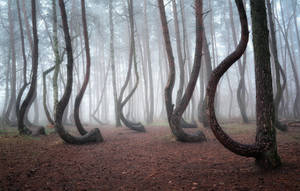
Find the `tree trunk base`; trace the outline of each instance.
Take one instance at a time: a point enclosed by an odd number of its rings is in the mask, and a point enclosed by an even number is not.
[[[260,157],[256,158],[256,165],[263,169],[274,169],[280,166],[281,165],[281,161],[279,156],[278,156],[277,152],[275,153],[270,151],[266,151],[268,152],[262,153]]]
[[[146,132],[145,127],[144,129],[144,125],[139,122],[138,123],[132,122],[128,120],[124,117],[123,113],[121,112],[120,118],[121,120],[124,124],[124,125],[130,129],[131,129],[138,132]]]

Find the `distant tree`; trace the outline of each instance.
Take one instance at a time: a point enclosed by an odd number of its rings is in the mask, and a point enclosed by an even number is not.
[[[282,99],[284,89],[286,82],[286,77],[281,66],[279,62],[277,47],[277,43],[273,15],[271,7],[271,3],[270,0],[267,0],[266,3],[267,4],[268,16],[270,32],[270,46],[275,67],[275,74],[276,90],[276,94],[274,98],[274,103],[275,123],[275,127],[280,130],[285,131],[287,130],[287,126],[281,123],[280,123],[278,114],[279,106],[280,103]],[[283,80],[283,85],[281,85],[281,76]]]
[[[55,119],[55,127],[60,137],[66,142],[72,144],[83,144],[91,142],[99,142],[103,141],[103,139],[99,129],[96,128],[92,130],[88,133],[80,137],[76,137],[68,133],[64,128],[62,124],[62,120],[64,111],[69,101],[72,90],[73,76],[73,53],[70,34],[69,32],[68,21],[66,12],[65,7],[64,0],[59,0],[59,6],[60,6],[62,22],[65,40],[66,45],[67,59],[67,81],[65,90],[61,99],[58,103],[56,108]],[[81,0],[82,10],[82,14],[83,26],[84,30],[87,30],[87,28],[85,16],[85,1]]]
[[[120,93],[118,99],[118,103],[119,109],[118,113],[120,114],[120,118],[123,123],[129,128],[136,131],[141,132],[145,132],[145,129],[143,125],[139,122],[134,122],[130,121],[125,117],[123,113],[123,109],[124,107],[135,92],[138,86],[139,82],[139,77],[137,67],[136,51],[135,42],[135,29],[134,24],[133,5],[133,1],[131,0],[127,0],[129,17],[130,33],[130,42],[129,59],[128,64],[129,64],[127,72],[125,81],[122,87],[121,88]],[[134,65],[134,69],[136,81],[133,88],[129,91],[128,95],[124,98],[123,97],[131,76],[132,65]]]
[[[185,133],[183,129],[181,124],[182,116],[191,98],[196,84],[200,69],[201,65],[202,50],[203,38],[203,24],[202,11],[203,7],[202,0],[195,0],[196,27],[196,43],[194,63],[191,75],[187,85],[187,87],[182,97],[178,103],[175,108],[172,100],[172,92],[174,87],[175,79],[175,63],[172,49],[167,21],[165,10],[165,6],[163,0],[158,0],[158,3],[164,40],[165,42],[165,46],[168,58],[169,65],[169,69],[168,82],[165,88],[165,102],[169,124],[172,132],[178,141],[187,142],[200,142],[206,140],[205,135],[200,131],[193,135]]]
[[[272,81],[268,37],[267,16],[266,12],[265,1],[261,1],[251,0],[251,14],[252,20],[253,40],[255,60],[255,64],[256,92],[257,92],[256,101],[257,124],[256,141],[254,145],[247,145],[239,143],[230,138],[221,128],[216,118],[214,106],[214,100],[217,87],[220,79],[223,75],[243,54],[247,46],[249,35],[247,18],[243,3],[241,0],[235,0],[238,10],[242,29],[241,32],[241,39],[234,52],[225,58],[212,73],[207,89],[208,103],[207,111],[211,128],[217,139],[228,149],[236,154],[243,156],[256,158],[257,164],[263,168],[277,168],[281,163],[280,158],[277,153],[276,132],[274,127],[275,121],[273,100]]]
[[[14,110],[16,102],[16,58],[15,43],[15,39],[14,22],[12,10],[12,2],[14,1],[8,1],[8,10],[9,30],[9,38],[11,53],[11,70],[10,77],[11,75],[10,82],[10,100],[7,109],[5,117],[6,122],[11,125],[13,125],[15,120],[16,120],[16,113]]]
[[[20,8],[20,5],[19,0],[17,0],[17,8],[19,24],[20,31],[21,45],[22,54],[23,62],[23,84],[19,91],[16,102],[16,107],[15,105],[16,115],[18,119],[19,117],[20,104],[22,96],[28,84],[27,81],[27,62],[25,50],[24,34],[22,20]]]

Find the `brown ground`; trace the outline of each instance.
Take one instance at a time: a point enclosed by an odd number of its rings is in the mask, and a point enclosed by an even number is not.
[[[217,142],[209,130],[205,132],[208,137],[208,143],[180,143],[175,141],[170,134],[168,127],[147,127],[147,133],[136,133],[124,128],[101,127],[105,142],[98,144],[79,146],[64,144],[56,134],[41,138],[22,137],[2,134],[0,138],[0,191],[5,190],[100,190],[218,190],[300,190],[300,128],[291,128],[288,133],[278,133],[278,148],[283,164],[280,168],[272,171],[266,172],[256,167],[254,159],[241,157],[230,152]],[[235,124],[227,130],[235,139],[250,143],[254,139],[254,125],[246,126]]]

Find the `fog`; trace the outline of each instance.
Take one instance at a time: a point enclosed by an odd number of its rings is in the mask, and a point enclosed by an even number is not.
[[[126,79],[129,62],[131,35],[128,7],[127,1],[112,0],[112,17],[114,32],[111,34],[109,8],[109,0],[98,1],[92,0],[86,2],[86,11],[91,57],[91,73],[88,85],[80,106],[80,117],[83,123],[98,125],[99,121],[110,125],[115,125],[115,111],[111,49],[111,35],[113,36],[114,61],[116,77],[116,91],[118,96]],[[165,108],[164,89],[166,85],[169,71],[157,0],[133,1],[134,34],[135,52],[139,82],[136,90],[123,109],[125,115],[129,120],[145,124],[166,123],[167,116]],[[300,23],[299,1],[293,0],[289,1],[273,0],[272,4],[273,8],[278,54],[280,64],[286,77],[286,87],[283,92],[283,96],[279,106],[279,117],[284,119],[289,118],[298,118],[299,108],[295,109],[297,92],[300,88],[295,79],[299,78],[300,68],[299,62],[300,50],[300,44],[298,28]],[[2,116],[6,113],[11,96],[12,80],[12,57],[15,56],[16,68],[16,96],[23,84],[23,64],[21,40],[16,1],[11,1],[11,24],[8,16],[9,4],[7,0],[0,0],[0,76],[0,109]],[[225,57],[235,49],[232,26],[233,21],[237,41],[240,37],[240,24],[237,10],[232,0],[233,17],[231,21],[229,1],[214,1],[204,1],[204,26],[210,57],[212,69],[216,68]],[[55,65],[55,56],[53,50],[53,19],[52,1],[40,0],[37,4],[37,24],[39,44],[37,96],[29,111],[29,120],[37,124],[48,125],[48,121],[45,114],[43,102],[43,72]],[[74,0],[65,1],[72,44],[74,62],[72,94],[65,114],[68,123],[74,123],[74,106],[75,98],[82,85],[86,71],[86,57],[82,26],[80,1]],[[183,58],[185,78],[184,90],[189,78],[195,54],[195,21],[194,0],[177,0],[177,11],[181,52]],[[235,63],[222,78],[218,88],[215,104],[218,119],[225,121],[242,121],[241,113],[237,98],[238,85],[241,78],[238,63]],[[249,120],[254,121],[256,101],[254,60],[249,1],[245,1],[250,33],[250,37],[247,49],[240,61],[244,67],[245,91],[242,97],[245,102],[245,111]],[[193,96],[184,114],[184,119],[190,122],[198,119],[199,111],[198,104],[203,102],[209,77],[207,73],[206,53],[203,49],[201,69]],[[165,1],[165,7],[173,52],[175,60],[176,74],[173,95],[173,101],[175,103],[180,80],[179,61],[175,23],[172,1]],[[67,79],[67,56],[61,18],[61,13],[57,2],[58,40],[59,53],[62,59],[58,81],[58,99],[62,97]],[[30,81],[32,54],[28,35],[32,35],[31,8],[30,1],[21,1],[21,16],[23,23],[25,50],[27,61],[27,81]],[[50,112],[50,116],[54,117],[53,76],[53,71],[46,76],[46,105]],[[134,66],[132,67],[128,86],[125,90],[123,100],[134,87],[137,79],[135,75]],[[277,91],[275,79],[274,57],[271,57],[274,98]],[[153,120],[149,120],[150,113],[153,106]],[[28,85],[23,95],[23,101],[29,89]],[[25,19],[29,24],[29,32],[25,25]],[[27,10],[27,18],[24,18],[24,10]],[[12,45],[16,51],[12,56]],[[12,29],[14,34],[12,43],[11,35]],[[15,120],[12,113],[10,119]]]

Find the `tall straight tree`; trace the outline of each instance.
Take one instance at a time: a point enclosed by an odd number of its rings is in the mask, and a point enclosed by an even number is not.
[[[147,6],[147,0],[144,0],[144,28],[145,32],[144,36],[145,40],[145,47],[146,51],[147,61],[149,80],[149,90],[150,97],[149,95],[150,100],[149,109],[148,123],[152,123],[153,122],[154,112],[154,89],[153,80],[152,67],[152,63],[149,39],[150,39],[148,23]]]
[[[256,96],[256,107],[257,123],[256,140],[255,144],[251,145],[242,144],[235,141],[224,132],[217,121],[215,113],[214,104],[215,95],[218,83],[223,75],[243,54],[246,49],[248,43],[249,35],[247,17],[242,0],[235,0],[239,13],[242,28],[241,33],[241,39],[234,52],[225,58],[212,73],[207,89],[208,103],[207,111],[211,128],[217,139],[228,149],[236,154],[247,157],[254,157],[256,160],[258,165],[263,168],[277,168],[281,163],[280,158],[277,152],[276,133],[274,126],[275,121],[273,100],[272,81],[268,36],[267,16],[266,12],[265,1],[251,0],[251,11],[253,35],[253,39],[255,62]]]
[[[160,13],[161,22],[165,44],[165,48],[167,53],[169,65],[169,69],[168,80],[167,84],[165,88],[165,104],[167,112],[168,120],[171,130],[174,135],[178,141],[187,142],[200,142],[206,140],[205,136],[200,130],[195,134],[187,134],[182,128],[182,124],[181,122],[183,113],[186,109],[194,91],[197,80],[201,66],[202,51],[203,37],[203,4],[202,0],[195,0],[196,29],[196,44],[194,62],[191,75],[187,85],[187,87],[182,97],[174,109],[172,98],[172,94],[174,86],[175,80],[175,63],[170,38],[168,25],[165,10],[165,6],[163,0],[158,0],[158,4]]]
[[[109,14],[110,32],[110,61],[112,72],[112,78],[113,90],[114,102],[115,120],[115,124],[117,127],[121,126],[120,113],[120,106],[118,103],[118,97],[116,81],[116,73],[115,64],[114,45],[114,31],[113,12],[113,0],[110,0],[109,3]]]
[[[10,98],[9,105],[8,105],[5,117],[6,122],[12,125],[12,123],[16,118],[16,113],[14,110],[16,102],[16,58],[15,43],[14,26],[12,8],[12,1],[8,1],[8,10],[9,30],[9,34],[11,54],[11,69],[10,88]],[[11,116],[12,122],[10,119]]]

